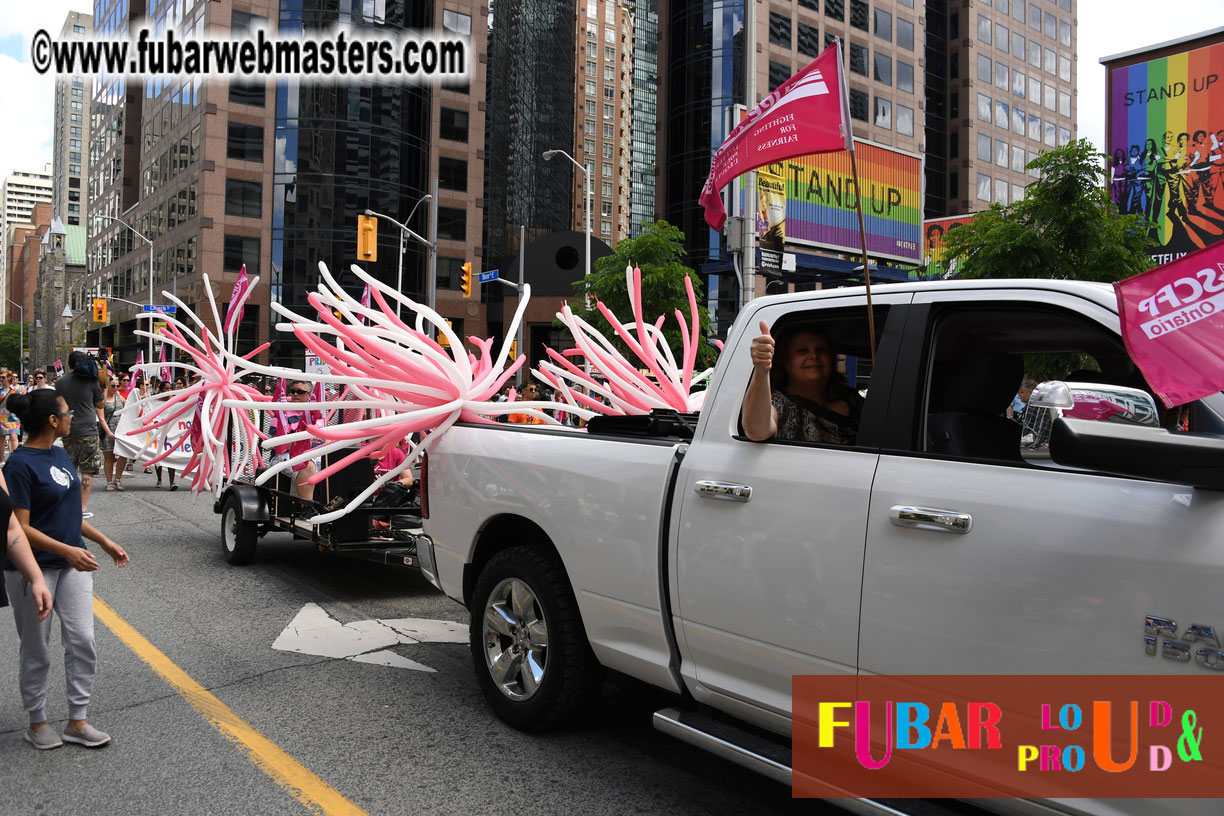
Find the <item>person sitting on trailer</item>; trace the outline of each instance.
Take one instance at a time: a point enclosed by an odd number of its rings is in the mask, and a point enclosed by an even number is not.
[[[308,424],[320,422],[319,412],[305,409],[276,410],[273,415],[273,434],[278,436],[305,430]],[[319,459],[307,459],[293,467],[295,491],[299,497],[308,501],[313,501],[314,487],[307,480],[319,471]],[[278,464],[289,460],[309,451],[314,446],[312,439],[305,439],[288,444],[277,446],[273,449],[274,455],[270,464]],[[308,402],[312,385],[308,382],[299,380],[291,382],[287,391],[289,404]]]

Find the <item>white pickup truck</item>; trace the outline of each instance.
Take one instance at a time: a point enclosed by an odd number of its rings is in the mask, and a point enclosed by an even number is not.
[[[1068,378],[1106,384],[1119,393],[1142,383],[1120,339],[1116,297],[1105,284],[1009,280],[889,285],[873,290],[878,354],[870,371],[865,291],[841,289],[756,299],[735,320],[694,430],[684,433],[685,417],[579,431],[541,426],[455,426],[429,455],[421,478],[425,533],[419,560],[430,581],[471,610],[471,643],[478,680],[495,712],[516,727],[533,731],[571,722],[594,701],[606,668],[676,693],[675,707],[654,714],[657,727],[788,782],[792,676],[808,674],[1185,674],[1224,671],[1224,646],[1209,639],[1224,626],[1224,400],[1218,393],[1189,407],[1189,433],[1117,422],[1058,419],[1048,448],[1003,414],[1019,388],[1023,355],[1075,354],[1085,370]],[[776,332],[792,321],[819,323],[847,359],[866,401],[853,447],[746,439],[739,410],[752,370],[748,347],[762,319]],[[992,800],[990,809],[1008,813],[1133,814],[1204,813],[1201,801]],[[1069,392],[1060,386],[1039,388],[1028,411],[1042,410],[1043,395]],[[896,813],[881,804],[858,799],[859,812]],[[779,736],[780,753],[761,733]]]

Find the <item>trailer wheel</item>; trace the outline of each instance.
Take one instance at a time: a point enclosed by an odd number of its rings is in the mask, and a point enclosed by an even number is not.
[[[575,597],[560,560],[550,550],[518,545],[494,555],[479,574],[471,608],[470,642],[478,684],[494,711],[511,726],[526,731],[542,731],[571,724],[585,715],[601,687],[602,670],[587,640]]]
[[[223,553],[229,563],[235,565],[245,565],[250,563],[253,557],[258,537],[258,524],[243,519],[238,498],[232,494],[224,500],[221,519]]]

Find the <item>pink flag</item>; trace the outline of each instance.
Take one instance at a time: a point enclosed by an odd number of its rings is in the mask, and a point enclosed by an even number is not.
[[[136,361],[132,368],[132,371],[135,372],[143,367],[144,363],[143,354],[143,349],[138,354]]]
[[[281,378],[273,395],[273,401],[278,402],[284,402],[287,398],[287,386],[285,378]]]
[[[232,292],[225,319],[225,329],[227,333],[233,333],[237,325],[241,323],[244,308],[238,306],[250,287],[245,264],[243,265]]]
[[[360,302],[363,308],[369,308],[371,301],[370,286],[367,282],[365,286]],[[363,314],[360,319],[363,325],[365,321],[365,318]]]
[[[831,48],[827,48],[811,63],[782,84],[751,111],[734,129],[714,154],[710,172],[698,200],[705,209],[706,222],[714,229],[721,230],[727,218],[721,195],[721,190],[735,178],[755,168],[793,157],[853,148],[848,98],[842,64],[840,40]]]
[[[1124,340],[1128,351],[1153,390],[1168,407],[1186,403],[1224,388],[1224,241],[1115,284]]]
[[[167,382],[171,379],[170,368],[163,365],[160,369],[159,374],[160,378],[163,382]],[[162,343],[160,347],[159,358],[159,363],[166,363],[165,348],[165,343]]]

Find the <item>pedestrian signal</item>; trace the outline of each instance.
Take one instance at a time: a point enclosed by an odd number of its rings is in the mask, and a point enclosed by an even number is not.
[[[106,323],[108,319],[108,301],[103,298],[94,298],[93,303],[92,310],[94,322],[102,323]]]
[[[358,215],[358,245],[357,256],[360,261],[377,262],[377,218],[370,216]]]
[[[472,291],[472,263],[469,261],[463,263],[461,267],[462,271],[461,286],[462,294],[464,298],[470,298]]]

